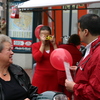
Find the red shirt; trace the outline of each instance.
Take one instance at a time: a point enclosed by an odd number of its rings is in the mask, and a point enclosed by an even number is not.
[[[71,55],[73,60],[73,65],[76,65],[77,61],[78,63],[82,57],[82,54],[79,50],[74,44],[70,43],[71,44],[63,44],[58,46],[59,48],[63,48],[67,50],[67,52],[68,50]]]

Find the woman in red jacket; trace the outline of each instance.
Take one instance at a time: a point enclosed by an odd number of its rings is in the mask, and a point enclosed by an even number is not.
[[[56,45],[54,36],[52,36],[51,35],[51,31],[50,27],[46,26],[42,26],[44,27],[41,27],[40,32],[40,42],[34,43],[33,42],[32,49],[32,55],[36,62],[36,66],[34,74],[32,79],[32,83],[33,85],[38,87],[38,93],[42,93],[42,92],[50,90],[53,91],[58,91],[58,87],[57,74],[57,70],[54,68],[53,67],[50,62],[50,55],[53,50],[57,48],[57,45]],[[50,35],[52,38],[47,38],[48,36],[50,37]]]
[[[73,36],[72,34],[68,40],[68,43],[67,44],[63,44],[59,45],[59,48],[63,48],[70,52],[71,55],[73,60],[73,66],[75,66],[77,62],[79,62],[82,57],[82,54],[77,47],[78,46],[80,45],[81,41],[79,35],[75,34],[73,34]],[[58,77],[59,87],[60,91],[66,94],[70,99],[71,100],[72,93],[68,92],[65,87],[65,79],[67,78],[65,72],[66,71],[58,71]],[[71,74],[72,72],[72,77],[74,77],[74,73],[72,71]]]

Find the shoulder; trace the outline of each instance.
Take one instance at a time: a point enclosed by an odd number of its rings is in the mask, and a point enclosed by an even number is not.
[[[32,46],[33,47],[37,47],[41,45],[41,42],[35,42],[37,43],[33,43]]]
[[[12,64],[8,67],[11,69],[17,69],[22,70],[22,67],[18,65],[14,64]]]
[[[71,47],[73,47],[73,45],[67,44],[63,44],[58,46],[59,48],[63,48],[67,49]]]
[[[94,56],[99,56],[100,58],[100,44],[93,52]]]
[[[66,44],[62,44],[57,46],[60,48],[61,47],[66,47],[68,45]]]
[[[23,71],[25,74],[25,72],[21,66],[15,64],[11,64],[8,69],[14,74],[18,74],[16,75],[20,74],[18,73],[23,74]]]
[[[41,44],[41,41],[37,42],[36,42],[31,45],[37,45]]]
[[[10,68],[16,68],[20,69],[21,67],[18,65],[14,64],[10,64]]]

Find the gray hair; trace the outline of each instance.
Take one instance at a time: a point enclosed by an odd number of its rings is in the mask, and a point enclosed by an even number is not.
[[[0,53],[2,51],[4,47],[3,44],[4,42],[8,42],[12,44],[11,38],[9,36],[2,34],[0,34]]]

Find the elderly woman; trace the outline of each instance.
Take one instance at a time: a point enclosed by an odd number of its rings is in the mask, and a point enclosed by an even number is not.
[[[36,96],[37,96],[36,91],[37,93],[37,87],[31,85],[29,76],[26,73],[20,66],[12,64],[13,63],[12,58],[12,57],[14,53],[12,51],[12,46],[10,37],[7,36],[3,34],[0,34],[0,100],[35,100]]]

